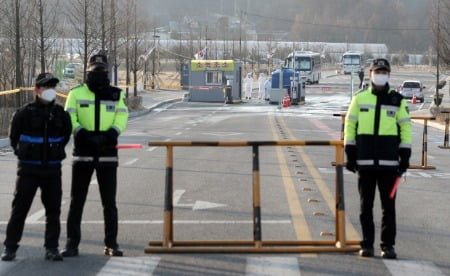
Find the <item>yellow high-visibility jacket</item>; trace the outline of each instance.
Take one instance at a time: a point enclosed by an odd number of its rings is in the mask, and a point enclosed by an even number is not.
[[[110,162],[117,163],[117,150],[115,147],[117,143],[117,136],[126,129],[128,118],[128,109],[125,103],[124,93],[119,88],[113,87],[109,87],[107,93],[101,96],[91,91],[85,83],[71,90],[66,101],[65,109],[69,114],[71,118],[74,137],[74,161],[83,161]],[[107,137],[111,133],[111,129],[116,130],[115,139],[111,139],[105,143],[104,147],[96,148],[89,144],[89,139],[94,135]],[[77,135],[82,129],[86,130],[85,135]]]
[[[348,111],[346,116],[344,134],[344,143],[346,147],[356,146],[356,162],[360,170],[369,169],[397,169],[399,164],[399,149],[411,150],[412,137],[411,134],[411,122],[407,104],[400,94],[392,90],[387,86],[385,90],[378,92],[373,91],[371,86],[359,92],[353,97]]]

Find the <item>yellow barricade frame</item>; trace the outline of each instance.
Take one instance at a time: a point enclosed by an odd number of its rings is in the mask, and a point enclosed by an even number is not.
[[[166,169],[163,226],[162,241],[149,241],[149,247],[144,249],[145,253],[308,253],[331,252],[357,252],[360,248],[360,241],[347,241],[345,229],[345,211],[343,177],[343,142],[334,140],[330,141],[300,140],[293,141],[231,141],[227,142],[193,141],[187,142],[177,141],[149,142],[148,146],[166,146]],[[174,147],[248,147],[252,147],[253,172],[252,179],[253,205],[253,240],[221,241],[217,240],[199,241],[174,241],[173,204],[173,159]],[[261,213],[259,158],[259,150],[260,146],[334,146],[336,153],[336,181],[335,240],[308,240],[304,241],[294,240],[274,240],[266,241],[262,240]]]

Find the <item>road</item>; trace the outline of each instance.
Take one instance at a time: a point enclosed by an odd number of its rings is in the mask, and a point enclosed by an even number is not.
[[[127,129],[120,138],[120,143],[144,143],[144,149],[120,150],[119,184],[117,200],[119,211],[119,243],[126,253],[124,258],[109,258],[103,255],[103,224],[101,204],[96,179],[92,181],[84,213],[79,258],[65,258],[63,262],[53,263],[44,260],[43,235],[45,217],[40,200],[36,197],[28,218],[16,261],[9,263],[0,261],[0,275],[258,275],[450,275],[450,240],[448,215],[450,211],[450,190],[447,151],[436,147],[443,143],[443,130],[428,128],[428,164],[437,167],[433,170],[409,170],[405,182],[401,182],[397,202],[397,215],[398,229],[396,250],[400,259],[393,261],[381,260],[378,247],[375,258],[365,259],[358,257],[356,253],[278,254],[144,254],[149,241],[162,240],[166,148],[146,146],[149,141],[226,141],[269,140],[340,140],[341,119],[332,114],[345,112],[349,99],[349,76],[328,74],[319,85],[308,86],[305,105],[283,108],[255,100],[235,105],[204,103],[179,102],[160,107],[147,114],[131,119]],[[174,149],[174,236],[175,240],[249,240],[253,239],[252,220],[252,148],[184,147]],[[326,147],[262,147],[260,153],[262,232],[263,240],[334,240],[335,174],[331,162],[335,160],[334,149]],[[15,158],[7,147],[0,150],[0,209],[0,236],[3,240],[11,203],[16,163]],[[359,240],[361,235],[358,216],[357,176],[346,171],[344,177],[347,239]],[[394,86],[406,78],[419,77],[428,88],[424,105],[410,103],[410,110],[426,109],[431,102],[433,75],[425,73],[393,74],[391,82]],[[71,158],[64,161],[61,248],[65,241],[65,224],[69,205]],[[421,158],[423,125],[414,123],[412,164],[420,164]],[[378,246],[380,229],[380,205],[377,198],[374,210]],[[325,91],[321,87],[332,87]]]

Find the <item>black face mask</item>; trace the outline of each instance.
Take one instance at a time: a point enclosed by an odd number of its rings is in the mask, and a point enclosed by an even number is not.
[[[105,92],[105,91],[109,86],[110,81],[108,77],[108,73],[106,72],[88,72],[86,78],[86,83],[90,90],[94,92],[95,93],[100,93]]]

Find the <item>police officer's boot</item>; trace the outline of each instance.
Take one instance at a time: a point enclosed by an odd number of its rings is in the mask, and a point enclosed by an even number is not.
[[[16,250],[11,249],[6,247],[1,255],[1,260],[4,261],[11,261],[15,259],[16,255]]]
[[[58,261],[62,261],[63,259],[63,258],[59,251],[55,248],[50,248],[52,249],[46,249],[45,258],[47,260]]]
[[[381,253],[381,257],[387,259],[396,259],[397,257],[397,255],[393,246],[384,246],[386,247],[382,247]]]
[[[108,256],[123,256],[123,251],[117,246],[115,247],[105,247],[104,250],[104,254]]]

